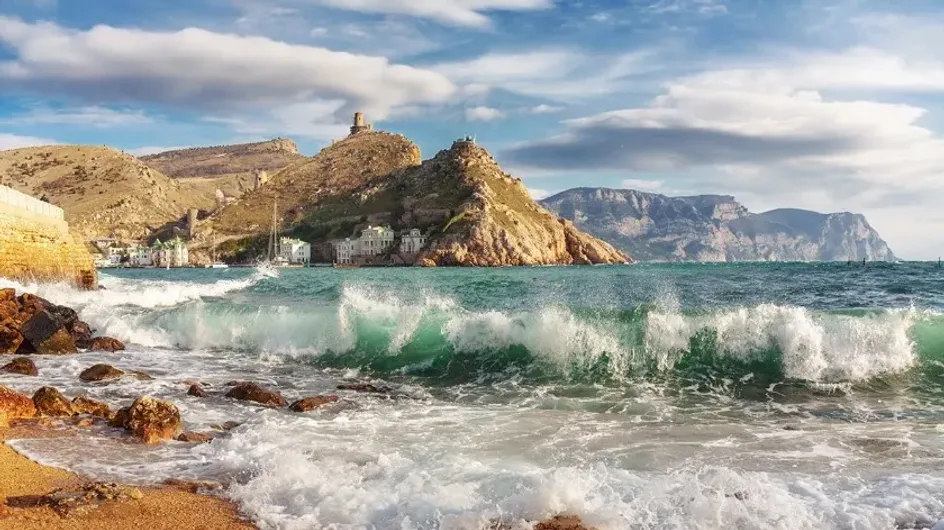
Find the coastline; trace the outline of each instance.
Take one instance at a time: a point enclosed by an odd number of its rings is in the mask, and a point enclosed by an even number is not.
[[[106,501],[94,509],[64,517],[59,515],[49,505],[37,504],[36,500],[60,488],[71,489],[90,484],[90,480],[68,471],[41,465],[16,452],[7,442],[18,439],[68,435],[38,425],[31,419],[0,431],[0,502],[0,529],[35,530],[55,528],[65,530],[104,530],[138,528],[152,530],[214,530],[218,529],[257,530],[256,526],[242,518],[236,505],[221,498],[195,493],[171,486],[157,485],[135,488],[143,494],[139,499],[124,501]]]

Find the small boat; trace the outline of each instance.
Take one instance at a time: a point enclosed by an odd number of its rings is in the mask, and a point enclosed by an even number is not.
[[[226,269],[230,267],[227,264],[218,260],[217,255],[216,247],[217,245],[216,238],[214,235],[212,250],[212,260],[211,264],[205,265],[205,268],[220,269]]]

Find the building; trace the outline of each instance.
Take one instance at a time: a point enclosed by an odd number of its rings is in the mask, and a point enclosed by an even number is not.
[[[357,255],[357,251],[358,245],[356,240],[352,240],[349,238],[344,239],[346,240],[335,242],[335,263],[342,264],[350,264],[353,262],[353,258]]]
[[[141,245],[136,245],[138,246],[129,247],[127,251],[129,260],[128,263],[133,267],[148,267],[153,265],[152,254],[151,248]]]
[[[103,254],[107,261],[109,265],[107,266],[118,266],[121,264],[122,260],[126,253],[126,249],[121,247],[115,246],[110,246],[104,250]]]
[[[279,255],[290,263],[295,264],[307,265],[311,259],[311,245],[298,239],[286,238],[280,238],[279,251]]]
[[[361,236],[358,240],[358,255],[365,256],[375,256],[383,254],[393,245],[395,234],[391,228],[387,227],[377,227],[369,226],[361,232]]]
[[[368,132],[373,130],[372,124],[366,123],[364,115],[362,112],[356,112],[353,121],[353,125],[350,129],[350,134],[355,135],[362,132]]]
[[[189,251],[185,242],[178,237],[163,243],[158,239],[151,247],[151,257],[153,264],[158,267],[184,267],[189,265]]]
[[[425,245],[426,241],[426,238],[419,229],[413,229],[401,233],[400,253],[405,254],[415,254],[420,252]]]

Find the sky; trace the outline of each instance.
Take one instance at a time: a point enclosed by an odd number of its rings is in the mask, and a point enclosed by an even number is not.
[[[139,155],[180,147],[256,141],[280,136],[292,138],[307,155],[345,136],[354,110],[362,110],[378,129],[406,134],[430,157],[457,138],[471,134],[538,198],[574,187],[630,188],[670,195],[730,194],[754,212],[784,207],[863,213],[902,259],[936,259],[944,249],[944,0],[391,0],[0,0],[0,149],[55,143],[107,144]]]

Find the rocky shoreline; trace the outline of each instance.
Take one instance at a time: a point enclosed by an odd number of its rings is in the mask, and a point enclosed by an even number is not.
[[[31,490],[12,486],[0,479],[0,528],[114,528],[121,524],[113,513],[134,514],[133,521],[138,522],[155,498],[171,497],[178,505],[177,518],[191,510],[212,512],[211,523],[193,527],[170,518],[147,526],[151,528],[256,528],[240,518],[237,507],[217,497],[206,497],[197,494],[225,491],[227,484],[171,480],[151,488],[135,488],[87,480],[70,473],[32,463],[5,445],[0,446],[0,468],[18,473],[15,484],[36,484]],[[142,395],[118,410],[84,395],[66,396],[57,387],[39,386],[30,396],[0,385],[0,441],[28,438],[81,435],[81,430],[106,425],[122,433],[131,443],[158,444],[168,441],[195,444],[209,443],[240,425],[237,421],[210,426],[204,432],[184,431],[179,408],[172,402]],[[90,326],[79,319],[75,310],[30,294],[17,295],[12,289],[1,289],[0,302],[0,371],[26,379],[39,376],[39,369],[30,357],[40,355],[75,355],[87,351],[117,352],[126,349],[123,343],[115,338],[96,336]],[[387,399],[406,398],[391,388],[362,381],[342,381],[336,387],[340,394],[301,396],[290,401],[278,390],[251,381],[232,381],[212,389],[206,382],[181,380],[180,399],[222,398],[247,402],[266,409],[277,408],[300,414],[331,406],[341,410],[356,404],[342,395],[366,394]],[[83,382],[106,383],[125,377],[152,379],[146,372],[121,370],[100,362],[82,370],[78,377]],[[591,530],[576,517],[563,514],[527,526],[539,530]],[[497,521],[484,530],[510,530],[515,527]],[[35,479],[52,474],[68,478],[54,483]]]

